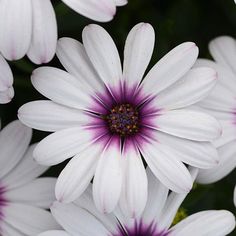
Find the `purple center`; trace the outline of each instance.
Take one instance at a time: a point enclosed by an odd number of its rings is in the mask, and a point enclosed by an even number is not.
[[[136,221],[133,227],[131,228],[124,228],[121,226],[119,226],[119,231],[118,233],[113,235],[114,236],[168,236],[168,232],[166,230],[162,230],[158,229],[157,225],[153,223],[149,224],[145,224],[141,221]]]
[[[125,137],[130,136],[136,134],[139,130],[139,113],[137,108],[128,103],[126,104],[116,105],[116,106],[112,108],[108,114],[104,116],[104,119],[108,124],[109,129],[112,134],[116,134],[122,137]]]
[[[155,139],[154,134],[154,129],[151,127],[156,127],[156,123],[152,121],[159,115],[161,110],[155,104],[155,96],[151,95],[146,95],[142,89],[138,85],[129,87],[125,83],[121,83],[120,85],[113,88],[107,88],[103,91],[98,93],[92,97],[94,102],[88,110],[89,117],[87,125],[88,130],[92,130],[92,139],[105,145],[106,145],[109,140],[116,142],[118,148],[122,147],[123,148],[130,147],[134,145],[142,146],[152,139]]]

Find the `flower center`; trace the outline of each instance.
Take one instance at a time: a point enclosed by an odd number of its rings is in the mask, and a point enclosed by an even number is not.
[[[153,223],[149,224],[145,224],[141,221],[136,221],[134,225],[130,228],[131,227],[125,228],[120,225],[118,227],[118,233],[117,233],[112,236],[167,236],[169,235],[168,231],[158,229],[157,225]]]
[[[111,133],[120,135],[122,137],[130,136],[136,134],[139,130],[139,114],[137,108],[136,108],[129,104],[123,104],[115,106],[111,109],[109,114],[104,117],[107,122]]]

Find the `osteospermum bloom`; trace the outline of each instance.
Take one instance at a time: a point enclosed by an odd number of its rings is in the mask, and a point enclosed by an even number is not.
[[[61,0],[71,8],[80,14],[85,16],[91,19],[101,22],[106,22],[112,20],[114,16],[116,13],[116,7],[125,5],[129,1],[125,0],[101,0],[97,1],[91,0],[79,0],[81,1],[75,0]]]
[[[55,13],[52,4],[50,0],[22,0],[18,1],[14,0],[1,0],[0,5],[0,51],[7,60],[16,60],[20,59],[26,55],[30,58],[30,60],[36,64],[48,63],[53,57],[56,51],[57,35],[57,25]],[[116,6],[126,5],[127,1],[125,0],[101,0],[97,1],[91,0],[63,0],[63,2],[76,11],[81,14],[92,19],[103,22],[112,20],[116,12]]]
[[[0,236],[21,236],[25,235],[29,236],[36,235],[46,230],[57,228],[57,224],[51,215],[47,210],[54,200],[54,192],[55,178],[46,178],[48,177],[37,178],[48,168],[38,165],[34,160],[33,162],[32,153],[35,145],[28,147],[31,137],[32,132],[31,129],[25,126],[18,121],[14,121],[5,127],[0,133],[0,204]]]
[[[2,0],[0,3],[0,51],[7,60],[17,60],[23,57],[27,54],[31,61],[37,64],[46,63],[50,61],[54,55],[56,50],[57,36],[57,24],[54,10],[50,0],[23,0],[19,1],[11,0]]]
[[[97,211],[92,200],[90,187],[78,200],[69,204],[64,204],[56,202],[52,205],[51,210],[52,214],[64,230],[56,231],[58,230],[48,231],[38,235],[40,236],[75,236],[79,235],[90,236],[92,235],[97,236],[167,236],[224,236],[232,231],[235,226],[235,219],[232,213],[225,210],[214,210],[202,211],[191,215],[178,223],[174,226],[171,225],[178,209],[187,194],[177,194],[172,192],[168,195],[168,189],[164,186],[154,177],[150,171],[146,171],[149,179],[149,192],[147,205],[142,215],[138,218],[131,219],[125,217],[118,208],[114,213],[107,215],[103,215]],[[196,170],[192,170],[192,174],[196,175]]]
[[[32,83],[37,90],[52,101],[37,101],[29,103],[20,108],[18,117],[27,125],[43,131],[56,131],[39,143],[34,152],[35,159],[40,163],[46,165],[54,165],[74,156],[59,177],[56,187],[56,196],[59,201],[66,202],[71,202],[81,195],[93,177],[93,193],[96,206],[103,212],[109,212],[113,210],[120,199],[126,199],[131,215],[140,214],[145,206],[147,195],[147,179],[142,157],[158,179],[174,192],[188,192],[192,186],[192,179],[184,163],[201,168],[211,168],[217,164],[218,158],[216,150],[209,141],[217,137],[221,131],[218,122],[212,117],[206,114],[190,110],[185,107],[198,101],[208,94],[215,84],[216,72],[210,68],[191,69],[198,55],[198,49],[194,43],[186,42],[176,47],[160,60],[142,80],[144,74],[152,54],[154,45],[154,30],[150,24],[140,23],[133,28],[128,36],[125,47],[123,73],[118,52],[113,41],[107,32],[101,27],[97,25],[90,25],[83,30],[83,44],[69,38],[60,39],[58,44],[57,55],[68,72],[53,67],[42,67],[34,71],[32,75]]]
[[[197,179],[199,183],[212,183],[221,179],[230,173],[236,166],[236,104],[235,100],[236,86],[236,62],[235,64],[236,56],[236,40],[228,36],[221,36],[211,41],[209,45],[209,49],[215,61],[204,59],[199,59],[196,64],[196,66],[208,66],[214,68],[218,72],[219,78],[219,83],[203,101],[198,104],[203,110],[209,113],[217,118],[221,124],[223,131],[222,137],[218,138],[214,143],[218,150],[220,157],[219,165],[209,170],[201,170]]]
[[[14,95],[14,90],[12,86],[13,84],[13,75],[11,69],[5,59],[0,55],[0,72],[1,70],[0,77],[0,104],[4,104],[10,102]]]

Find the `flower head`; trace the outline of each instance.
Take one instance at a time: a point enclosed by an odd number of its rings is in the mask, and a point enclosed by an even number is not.
[[[54,194],[55,178],[46,178],[48,177],[37,178],[48,168],[38,165],[34,160],[33,162],[32,153],[35,145],[28,147],[31,137],[32,130],[23,125],[18,121],[14,121],[5,127],[0,133],[0,150],[1,148],[0,159],[0,235],[5,236],[25,235],[29,236],[36,235],[43,231],[58,228],[58,226],[51,215],[47,210],[54,200]]]
[[[55,13],[52,4],[50,0],[23,0],[19,1],[13,0],[2,0],[0,3],[0,51],[5,58],[9,60],[19,60],[27,54],[30,60],[36,64],[48,63],[54,56],[56,50],[57,36],[57,25]],[[97,1],[91,0],[61,0],[66,4],[77,12],[94,20],[103,22],[112,20],[116,12],[116,6],[126,5],[127,0],[101,0]]]
[[[220,159],[219,165],[208,170],[201,170],[197,179],[198,182],[207,184],[215,182],[221,179],[230,173],[236,166],[236,104],[235,100],[236,86],[235,76],[236,78],[236,66],[235,62],[236,58],[236,43],[235,39],[228,36],[222,36],[210,41],[209,48],[211,53],[215,61],[203,59],[199,59],[196,64],[196,67],[201,66],[206,66],[214,68],[217,72],[219,76],[219,82],[217,85],[205,99],[201,101],[198,105],[205,112],[207,112],[217,118],[221,124],[223,131],[222,136],[214,141],[214,144],[217,148],[219,153]]]
[[[186,194],[177,194],[172,192],[168,196],[168,189],[159,182],[152,174],[148,169],[147,173],[150,184],[147,205],[142,215],[138,218],[131,219],[124,216],[118,207],[113,214],[104,215],[97,211],[92,200],[90,185],[81,198],[70,204],[65,204],[56,202],[52,205],[51,210],[52,214],[65,231],[50,231],[40,234],[40,236],[74,236],[81,235],[88,236],[92,235],[107,236],[105,235],[114,236],[187,236],[191,235],[196,236],[223,236],[231,232],[235,226],[235,219],[232,213],[225,210],[214,210],[202,211],[189,216],[172,227],[171,224],[176,213]],[[192,168],[191,172],[194,179],[196,175],[196,170]]]
[[[74,156],[60,175],[56,187],[56,195],[58,200],[64,202],[71,202],[81,195],[93,177],[93,191],[95,203],[99,210],[103,212],[111,212],[120,200],[128,203],[129,215],[138,215],[143,211],[147,197],[147,179],[142,157],[158,179],[174,192],[188,192],[192,186],[192,179],[184,163],[201,168],[211,168],[218,163],[217,153],[210,141],[219,136],[221,130],[217,121],[212,117],[204,113],[190,110],[185,107],[197,102],[207,95],[216,82],[216,74],[214,70],[206,67],[195,69],[191,69],[198,55],[198,49],[194,43],[186,42],[176,47],[165,56],[144,76],[145,71],[150,61],[154,45],[154,30],[150,24],[140,23],[133,28],[127,38],[125,46],[123,72],[121,66],[120,57],[113,41],[107,32],[101,27],[97,25],[90,25],[83,30],[83,44],[69,38],[60,39],[58,44],[57,55],[63,65],[69,73],[56,68],[44,67],[34,70],[32,77],[32,84],[40,92],[52,101],[37,101],[29,103],[20,108],[18,115],[21,121],[28,125],[37,129],[55,132],[39,143],[34,152],[35,159],[40,163],[46,165],[54,165]]]
[[[46,63],[52,59],[56,51],[57,35],[57,24],[54,10],[50,0],[23,0],[19,1],[11,0],[2,0],[0,3],[0,51],[5,58],[9,60],[17,60],[23,57],[27,54],[31,61],[37,64]]]

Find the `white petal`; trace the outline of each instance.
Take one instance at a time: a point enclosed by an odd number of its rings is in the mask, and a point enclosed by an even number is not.
[[[72,236],[83,235],[89,236],[90,235],[96,235],[100,236],[109,235],[109,233],[106,229],[100,222],[99,220],[83,208],[79,207],[72,203],[73,204],[64,204],[57,202],[55,202],[51,208],[52,213],[55,218],[66,231]]]
[[[131,218],[138,218],[144,210],[147,200],[147,188],[148,188],[146,172],[139,152],[135,146],[127,146],[126,150],[124,151],[122,159],[123,163],[122,169],[123,171],[123,180],[121,197],[120,202],[120,206],[124,214],[125,215]]]
[[[102,152],[102,146],[94,144],[79,154],[73,157],[63,170],[59,176],[56,186],[56,194],[57,200],[64,203],[68,203],[73,201],[81,195],[85,190],[89,184],[92,179],[94,175],[98,160]]]
[[[18,188],[16,188],[6,192],[4,195],[8,201],[31,205],[36,207],[45,208],[45,209],[49,208],[51,204],[55,201],[55,195],[54,191],[56,180],[56,178],[49,178],[43,177],[45,178],[39,178],[25,185]]]
[[[115,0],[116,5],[118,6],[122,6],[127,4],[128,2],[128,0]]]
[[[28,49],[30,45],[31,38],[32,24],[32,11],[31,0],[23,0],[19,1],[11,0],[2,0],[0,7],[0,50],[4,57],[10,60],[17,60],[21,58],[26,54]]]
[[[161,221],[159,219],[168,196],[169,189],[158,180],[153,174],[150,169],[150,168],[147,167],[147,171],[146,169],[148,180],[148,198],[146,206],[144,211],[142,215],[142,219],[147,223],[151,223],[155,218],[157,222]]]
[[[10,172],[17,164],[22,158],[24,154],[27,149],[31,139],[32,134],[32,130],[24,125],[18,121],[13,121],[15,122],[12,122],[3,129],[0,133],[0,148],[1,152],[0,165],[0,176],[1,178]]]
[[[26,125],[35,129],[52,132],[68,128],[75,126],[80,126],[80,125],[89,123],[89,116],[84,113],[83,111],[71,108],[65,107],[67,106],[60,105],[51,101],[45,100],[44,101],[40,100],[41,101],[35,101],[24,104],[18,111],[18,118]]]
[[[189,192],[192,187],[192,179],[187,169],[181,161],[177,157],[178,153],[173,152],[173,150],[164,145],[160,143],[150,141],[150,143],[146,145],[141,145],[140,147],[144,158],[155,176],[166,186],[173,191],[181,193]]]
[[[66,231],[58,230],[50,230],[52,231],[47,231],[39,234],[38,236],[70,236]]]
[[[155,33],[153,28],[150,24],[144,23],[140,23],[133,27],[128,36],[125,44],[124,55],[123,77],[125,81],[128,86],[138,86],[142,79],[146,69],[150,61],[153,51],[155,39]]]
[[[5,104],[10,102],[14,96],[14,91],[13,87],[12,87],[8,88],[8,89],[4,91],[0,91],[0,104]]]
[[[224,210],[212,210],[210,211],[204,211],[196,213],[188,217],[182,221],[172,228],[170,235],[179,236],[190,236],[188,235],[197,236],[223,236],[229,234],[235,227],[235,218],[231,212]]]
[[[220,64],[226,67],[236,73],[236,67],[234,62],[236,59],[236,42],[234,38],[227,36],[220,36],[211,41],[209,45],[209,49],[214,59]]]
[[[87,53],[89,57],[97,72],[107,86],[118,86],[120,81],[122,77],[122,73],[121,64],[118,51],[110,35],[101,27],[94,24],[92,24],[84,28],[82,36],[84,45]]]
[[[32,77],[31,78],[33,86],[42,94],[50,99],[55,102],[63,105],[79,109],[83,109],[90,105],[91,101],[91,97],[77,79],[68,73],[62,70],[56,68],[50,67],[42,67],[33,71]]]
[[[221,133],[222,133],[222,129],[220,125],[216,119],[208,114],[192,110],[182,109],[180,110],[175,110],[164,112],[158,116],[151,117],[149,121],[147,126],[151,127],[169,134],[179,137],[199,141],[210,141],[216,138],[220,137]]]
[[[172,223],[177,212],[182,203],[187,195],[187,193],[177,194],[179,193],[171,192],[168,196],[167,200],[159,218],[155,220],[158,222],[158,226],[162,229],[168,229]],[[190,167],[189,170],[193,182],[194,182],[198,173],[198,168],[196,168]]]
[[[89,89],[96,90],[96,92],[105,90],[102,81],[99,77],[97,73],[96,73],[90,60],[89,59],[84,47],[80,42],[71,38],[62,38],[58,40],[57,51],[57,56],[59,59],[61,63],[68,72],[73,75],[78,79],[80,83],[83,83],[86,87],[87,85]]]
[[[1,234],[5,236],[25,236],[24,234],[16,229],[10,225],[3,221],[1,221]]]
[[[60,163],[69,158],[77,154],[89,146],[93,142],[91,132],[82,128],[76,127],[58,131],[48,136],[39,143],[35,149],[33,154],[37,162],[44,165],[54,165]]]
[[[6,187],[7,185],[8,190],[14,188],[21,186],[30,182],[45,172],[48,168],[49,167],[42,166],[37,164],[35,160],[33,160],[33,151],[35,148],[36,144],[34,144],[29,147],[25,154],[23,158],[14,169],[1,180]]]
[[[46,230],[55,229],[59,228],[58,227],[57,223],[56,223],[51,214],[47,211],[42,209],[27,205],[21,204],[9,203],[8,206],[3,209],[4,217],[4,222],[5,220],[8,224],[17,229],[23,233],[27,235],[36,235]]]
[[[209,67],[213,69],[217,72],[218,78],[218,83],[230,90],[231,92],[236,93],[236,89],[235,76],[233,72],[227,68],[220,64],[210,60],[206,59],[198,59],[194,65],[194,67]]]
[[[121,158],[120,145],[115,139],[116,144],[112,141],[108,145],[104,151],[99,161],[96,169],[95,176],[93,182],[93,192],[94,200],[95,204],[99,211],[105,213],[109,213],[114,210],[117,204],[120,197],[122,184],[122,177]]]
[[[176,109],[188,106],[200,101],[201,100],[206,97],[215,85],[217,81],[216,79],[217,77],[216,73],[213,69],[205,67],[201,67],[203,68],[198,68],[192,69],[181,79],[174,84],[174,85],[163,91],[156,97],[155,105],[159,108],[168,109]]]
[[[147,94],[156,94],[160,92],[168,87],[174,83],[184,75],[188,72],[188,71],[193,65],[197,58],[198,54],[198,49],[194,43],[190,42],[186,42],[176,47],[167,54],[159,61],[156,64],[147,75],[144,80],[142,87]]]
[[[1,69],[0,78],[0,92],[3,92],[7,90],[12,87],[13,81],[13,75],[10,67],[7,62],[1,55],[0,53],[0,71]]]
[[[110,232],[116,232],[117,230],[118,221],[114,214],[104,214],[99,211],[98,210],[95,206],[92,194],[92,184],[90,184],[83,194],[74,202],[76,206],[82,208],[98,219],[109,231]]]
[[[53,57],[56,51],[57,37],[57,26],[55,13],[52,5],[50,0],[33,0],[32,3],[33,26],[31,44],[29,50],[27,54],[32,61],[37,64],[48,63]]]
[[[219,120],[219,122],[223,129],[222,135],[217,139],[213,141],[214,146],[216,146],[218,148],[222,146],[227,144],[228,143],[233,141],[236,140],[235,126],[236,124],[234,123],[235,115],[232,113],[228,113],[228,119],[223,121],[224,120]],[[213,114],[214,113],[210,112],[211,113]]]
[[[217,151],[213,144],[209,142],[196,142],[191,140],[179,138],[172,135],[169,135],[162,132],[156,132],[156,137],[159,142],[164,144],[173,149],[173,151],[177,152],[178,154],[178,158],[183,162],[189,165],[204,169],[207,169],[215,167],[219,162],[219,156]]]
[[[206,184],[215,182],[223,178],[233,170],[236,166],[236,149],[235,151],[236,140],[233,141],[219,148],[218,149],[220,160],[219,164],[217,166],[207,170],[200,170],[197,178],[197,182]]]
[[[100,22],[106,22],[112,20],[116,12],[116,9],[115,2],[110,0],[101,0],[97,1],[91,0],[79,0],[81,1],[75,0],[62,0],[62,1],[74,10],[80,14],[81,14],[87,17]]]
[[[233,112],[235,108],[235,102],[236,98],[234,94],[227,88],[218,83],[210,93],[208,97],[207,95],[207,98],[199,102],[198,105],[204,108],[223,111],[229,112]],[[218,95],[221,94],[221,96]]]

